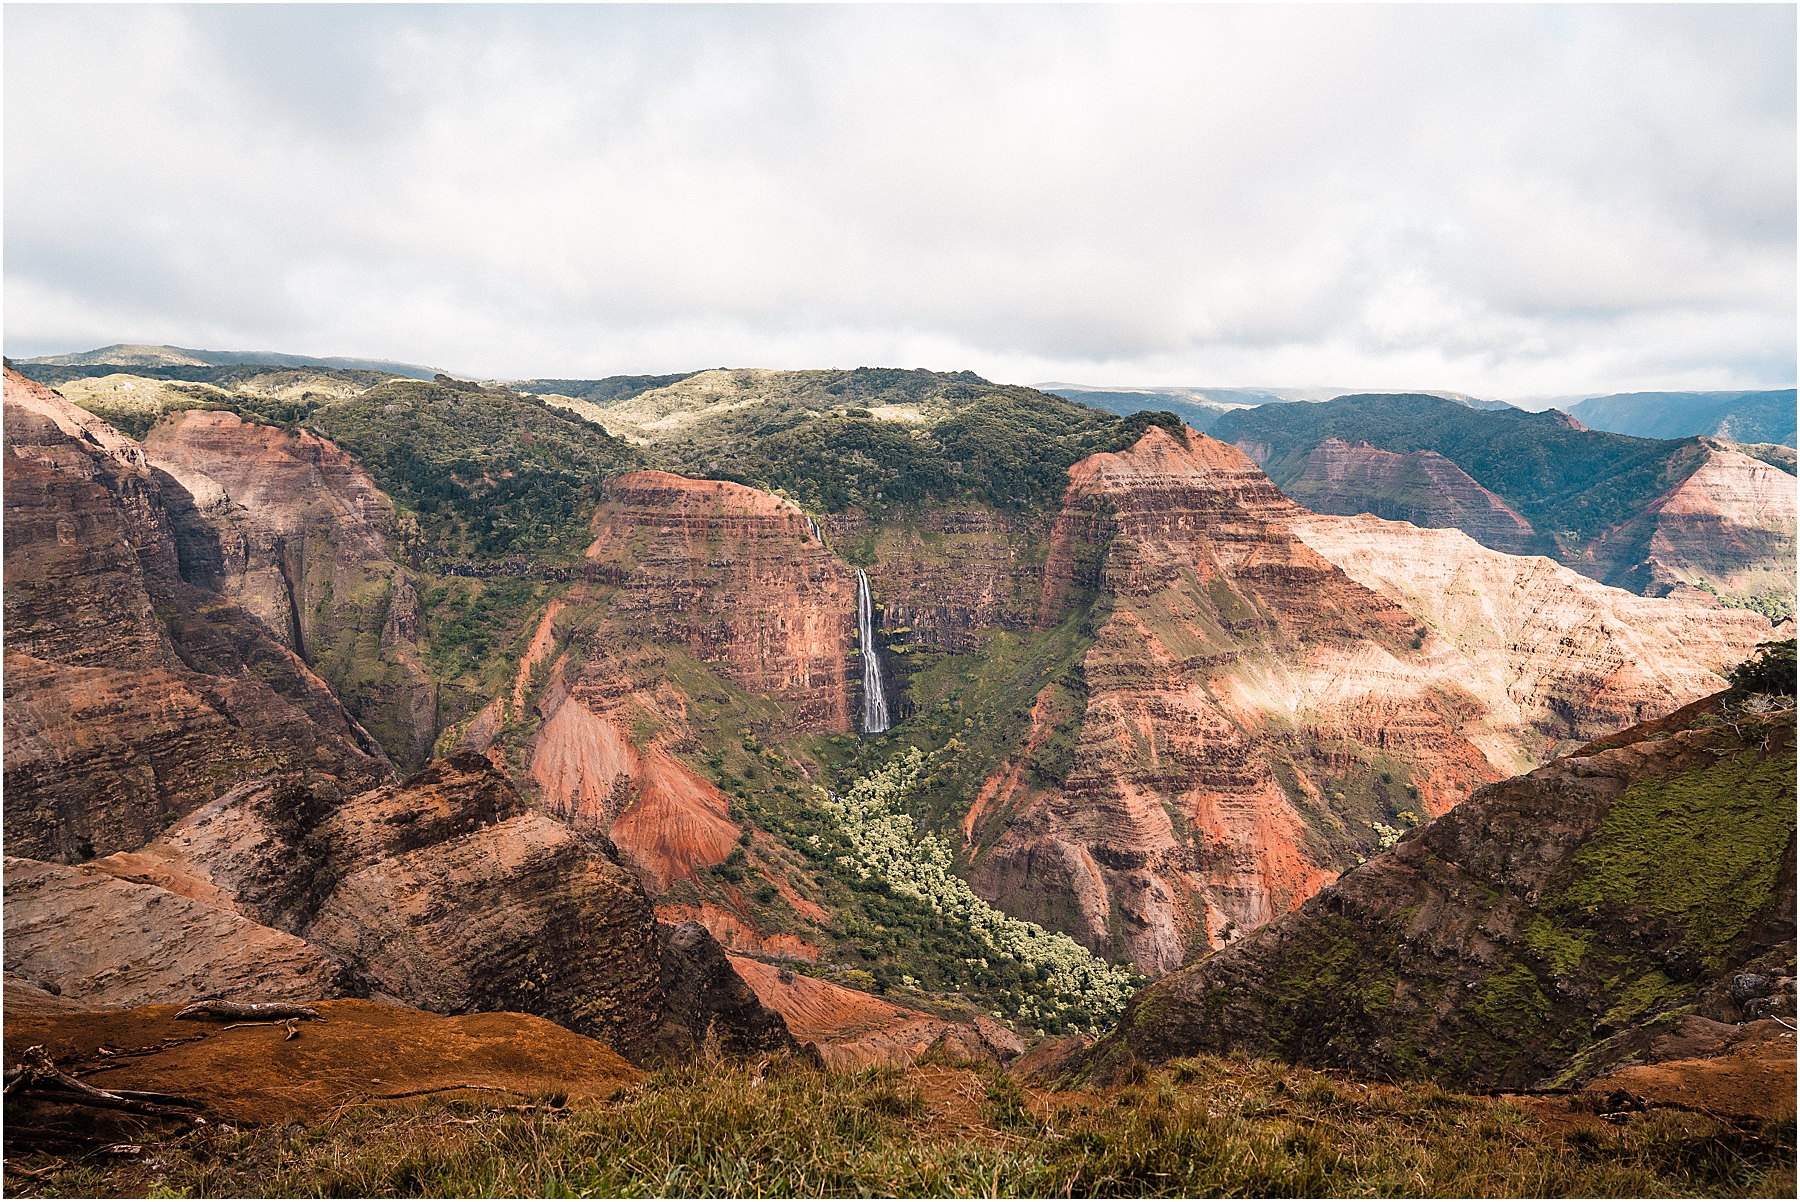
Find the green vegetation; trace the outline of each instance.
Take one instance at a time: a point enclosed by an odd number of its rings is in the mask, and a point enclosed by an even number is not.
[[[1633,1116],[1621,1127],[1569,1114],[1566,1104],[1459,1095],[1428,1084],[1376,1084],[1258,1061],[1193,1058],[1119,1089],[1068,1094],[1026,1091],[991,1068],[930,1067],[829,1074],[792,1065],[698,1064],[657,1074],[603,1102],[540,1099],[523,1106],[459,1100],[355,1107],[323,1126],[238,1130],[221,1125],[158,1141],[145,1136],[142,1156],[67,1160],[8,1148],[5,1185],[8,1196],[511,1196],[515,1197],[1268,1196],[1512,1197],[1517,1196],[1794,1196],[1793,1116],[1747,1127],[1675,1110]]]
[[[1792,697],[1796,695],[1796,639],[1788,639],[1764,644],[1759,647],[1756,655],[1731,671],[1727,676],[1734,686],[1748,693],[1760,693]]]
[[[1741,936],[1766,904],[1774,888],[1783,852],[1794,833],[1795,762],[1792,754],[1764,756],[1748,749],[1721,757],[1715,764],[1666,778],[1640,779],[1615,800],[1603,825],[1572,859],[1572,879],[1545,906],[1546,912],[1593,919],[1631,912],[1676,932],[1711,971],[1722,971]]]
[[[682,440],[657,443],[675,471],[698,477],[728,479],[785,494],[813,514],[862,510],[877,520],[897,507],[931,502],[974,501],[1016,511],[1056,504],[1068,486],[1067,467],[1092,453],[1129,448],[1150,423],[1180,429],[1173,415],[1145,413],[1123,418],[1024,388],[995,386],[976,378],[942,377],[931,399],[945,416],[929,424],[884,420],[855,405],[838,411],[810,408],[801,398],[755,404],[714,416]],[[843,404],[842,398],[828,393],[812,400]]]
[[[402,508],[418,515],[421,532],[420,551],[429,556],[452,558],[530,553],[536,557],[566,560],[578,557],[587,544],[583,535],[605,477],[642,466],[641,456],[597,426],[539,402],[502,391],[397,380],[316,412],[307,423],[358,457],[378,483]]]

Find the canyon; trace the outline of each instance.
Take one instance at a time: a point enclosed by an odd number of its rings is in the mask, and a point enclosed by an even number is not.
[[[320,433],[333,409],[282,426],[224,409],[165,411],[137,441],[9,370],[6,420],[8,877],[8,969],[100,1006],[142,1005],[170,990],[380,998],[439,1013],[518,1009],[602,1038],[639,1063],[670,1059],[714,1027],[736,1047],[792,1050],[804,1030],[833,1064],[915,1056],[943,1037],[1006,1059],[975,1021],[1030,979],[844,867],[822,800],[912,745],[934,757],[913,812],[983,899],[1159,978],[1283,915],[1483,787],[1722,689],[1722,674],[1782,631],[1691,586],[1654,598],[1609,588],[1546,559],[1494,551],[1458,530],[1302,509],[1241,450],[1166,419],[1066,427],[1039,463],[983,467],[946,432],[952,494],[829,508],[743,483],[638,467],[584,483],[593,500],[537,550],[446,560],[419,533],[446,513],[476,530],[480,495],[466,490],[428,514],[385,459],[359,458]],[[830,468],[861,489],[857,454],[902,454],[982,403],[1025,403],[981,380],[872,372],[859,396],[856,373],[703,375],[638,391],[636,439],[702,438],[710,422],[765,422],[787,438],[797,405],[838,404],[826,434],[863,448]],[[1745,491],[1746,468],[1723,450],[1655,510],[1664,544],[1714,538],[1686,517],[1710,506],[1781,541],[1780,472]],[[1368,454],[1345,443],[1319,464],[1320,479],[1429,480],[1496,529],[1525,519],[1440,456]],[[372,423],[389,409],[472,422],[526,403],[497,388],[388,382],[382,403],[335,399]],[[182,917],[194,946],[137,942],[120,916],[149,905]],[[865,731],[870,658],[880,666],[892,731]],[[63,953],[101,931],[129,972]],[[534,408],[520,444],[584,434]],[[879,477],[897,491],[926,476],[902,460]],[[861,1013],[868,990],[913,990]],[[859,634],[859,574],[867,579],[868,638]],[[806,968],[790,982],[750,956]]]
[[[1792,1010],[1794,947],[1794,711],[1746,705],[1744,696],[1720,694],[1489,787],[1267,926],[1137,994],[1117,1029],[1086,1055],[1080,1070],[1096,1080],[1116,1077],[1131,1065],[1202,1053],[1243,1052],[1374,1075],[1425,1076],[1463,1088],[1580,1087],[1625,1064],[1641,1078],[1646,1066],[1669,1060],[1677,1078],[1742,1044],[1773,1041],[1765,1052],[1792,1073],[1791,1035],[1768,1016]]]

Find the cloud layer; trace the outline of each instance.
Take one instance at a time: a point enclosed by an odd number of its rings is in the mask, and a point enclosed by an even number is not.
[[[730,365],[967,367],[997,379],[1450,388],[1484,395],[1793,384],[1795,371],[1795,11],[1791,6],[1379,8],[338,7],[6,8],[6,351],[22,356],[124,341],[396,358],[492,377],[601,375]]]

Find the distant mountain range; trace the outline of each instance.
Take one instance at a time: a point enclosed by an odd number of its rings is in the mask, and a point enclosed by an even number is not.
[[[1671,439],[1702,435],[1746,443],[1778,443],[1796,447],[1796,392],[1795,388],[1760,391],[1676,392],[1641,392],[1592,397],[1569,407],[1568,412],[1589,428],[1649,438]]]
[[[1700,437],[1649,439],[1596,430],[1561,412],[1478,411],[1426,394],[1368,394],[1321,403],[1232,410],[1214,419],[1208,432],[1250,454],[1284,493],[1316,512],[1346,515],[1361,513],[1432,527],[1456,527],[1497,551],[1545,554],[1592,578],[1654,596],[1686,584],[1780,615],[1791,611],[1794,594],[1795,452],[1773,443],[1749,445]]]
[[[164,345],[114,344],[89,351],[56,356],[44,356],[16,360],[14,366],[37,365],[64,367],[89,367],[97,365],[116,365],[124,367],[215,367],[253,364],[292,367],[313,366],[381,371],[409,378],[431,380],[441,371],[432,367],[378,359],[306,356],[266,351],[208,351]]]
[[[1041,390],[1124,416],[1145,409],[1171,411],[1201,432],[1210,432],[1210,425],[1219,416],[1232,410],[1279,403],[1322,402],[1357,391],[1345,388],[1200,388],[1178,387],[1117,388],[1055,382],[1034,385]],[[1486,400],[1455,392],[1433,391],[1421,394],[1440,397],[1476,410],[1512,409],[1505,401]]]

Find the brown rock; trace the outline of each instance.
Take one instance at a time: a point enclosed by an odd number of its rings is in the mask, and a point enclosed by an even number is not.
[[[142,453],[152,467],[167,473],[192,495],[206,534],[194,582],[212,588],[260,618],[286,645],[301,655],[339,694],[357,697],[358,715],[400,764],[416,769],[429,760],[437,731],[434,687],[420,657],[418,599],[412,578],[389,558],[387,547],[396,527],[393,505],[349,454],[309,432],[248,423],[225,411],[192,411],[169,416],[146,434]]]
[[[5,860],[5,933],[7,969],[38,983],[56,984],[62,1005],[90,1009],[178,1003],[219,995],[246,1002],[307,1001],[342,995],[353,983],[340,962],[299,938],[258,924],[237,913],[151,885],[119,879],[96,864],[70,867],[10,857]]]
[[[299,1024],[299,1036],[290,1040],[281,1026],[224,1031],[219,1025],[174,1020],[175,1006],[148,1006],[121,1012],[38,1014],[16,1013],[9,990],[6,1023],[9,1046],[43,1045],[57,1066],[101,1088],[153,1090],[205,1101],[218,1118],[243,1125],[319,1124],[348,1104],[423,1093],[513,1104],[559,1095],[572,1100],[604,1101],[642,1076],[609,1047],[529,1014],[499,1013],[449,1017],[357,999],[326,1001],[316,1006],[325,1021]],[[121,1060],[100,1052],[100,1048],[159,1049]]]
[[[1538,553],[1542,541],[1526,520],[1451,461],[1430,450],[1404,455],[1330,438],[1315,448],[1303,462],[1299,475],[1283,489],[1285,494],[1314,513],[1340,515],[1369,514],[1422,527],[1460,529],[1484,546],[1511,554]]]
[[[225,897],[238,912],[332,952],[375,996],[442,1013],[509,1010],[536,1014],[604,1040],[635,1061],[668,1058],[714,1029],[728,1050],[763,1047],[782,1038],[779,1021],[748,1002],[715,944],[662,946],[648,901],[631,874],[556,818],[528,809],[500,772],[479,755],[460,752],[405,781],[345,799],[326,778],[282,777],[243,787],[202,808],[136,854],[109,862],[114,871],[140,874],[194,896]]]
[[[189,581],[196,562],[184,554],[194,508],[185,489],[148,465],[137,445],[54,394],[9,371],[5,379],[6,585],[6,833],[14,852],[65,860],[139,845],[174,818],[241,781],[274,770],[308,768],[333,774],[354,788],[372,784],[392,773],[383,753],[301,660],[246,612]]]

